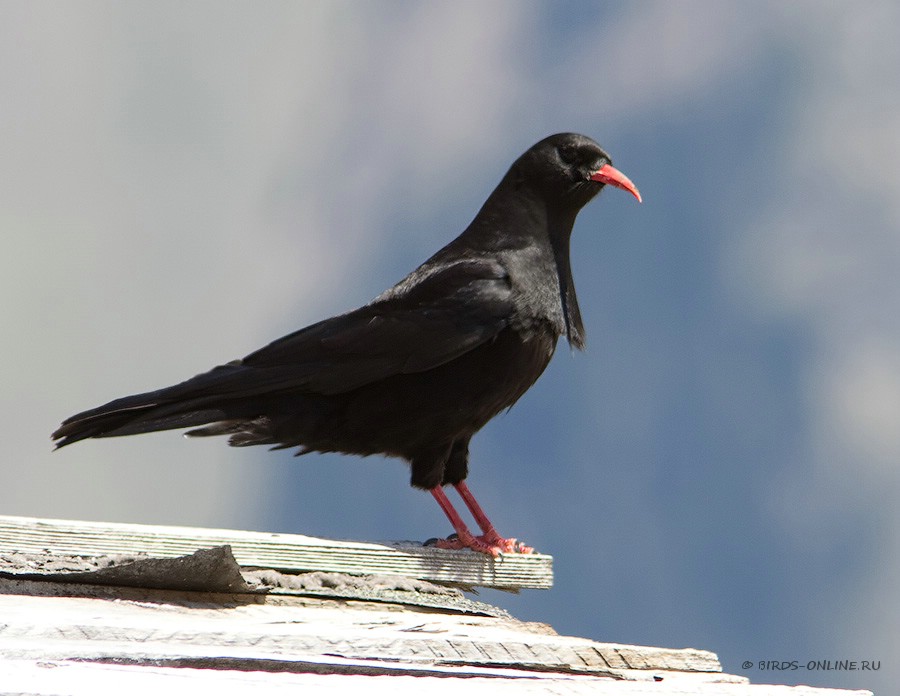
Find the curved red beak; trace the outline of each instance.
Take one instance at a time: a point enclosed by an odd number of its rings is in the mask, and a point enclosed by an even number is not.
[[[642,202],[641,196],[638,190],[629,178],[609,164],[606,164],[590,176],[589,180],[611,185],[629,192],[637,198],[638,202]]]

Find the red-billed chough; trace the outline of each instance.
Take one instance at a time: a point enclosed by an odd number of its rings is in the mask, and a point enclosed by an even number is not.
[[[569,241],[577,212],[608,184],[641,196],[630,180],[611,165],[610,157],[591,139],[577,134],[557,134],[540,141],[516,160],[465,231],[401,281],[363,307],[296,331],[245,357],[164,389],[118,399],[67,419],[53,435],[59,448],[86,438],[110,437],[189,427],[191,436],[228,435],[231,446],[272,445],[274,449],[298,447],[298,454],[312,451],[401,457],[411,464],[411,486],[430,491],[450,520],[457,534],[439,546],[496,553],[532,550],[498,534],[466,486],[469,441],[490,419],[516,402],[543,372],[563,334],[574,348],[584,348],[584,331],[570,268]],[[470,533],[442,489],[453,484],[483,532],[478,537]]]

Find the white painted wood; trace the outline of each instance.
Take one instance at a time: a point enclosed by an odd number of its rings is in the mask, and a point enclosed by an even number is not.
[[[224,602],[221,596],[204,603],[202,593],[144,593],[141,599],[109,599],[13,594],[40,591],[43,583],[0,580],[0,632],[0,653],[15,659],[79,659],[95,661],[106,658],[156,664],[172,661],[192,664],[201,659],[220,668],[257,663],[280,664],[279,669],[308,671],[307,662],[319,658],[402,663],[424,670],[435,666],[454,667],[467,674],[474,668],[502,668],[550,670],[648,680],[668,672],[693,672],[718,680],[724,678],[716,656],[708,651],[621,645],[556,635],[544,625],[487,617],[425,612],[382,605],[279,597],[275,602],[264,596],[248,596],[248,604]],[[165,596],[165,602],[151,600]]]
[[[633,696],[863,696],[864,692],[747,684],[744,678],[721,674],[714,654],[703,651],[618,645],[556,635],[544,625],[495,618],[433,613],[366,603],[247,595],[247,604],[226,602],[221,595],[148,591],[138,599],[107,599],[53,595],[52,583],[2,579],[0,585],[0,696],[11,693],[92,695],[119,694],[245,694],[247,688],[265,689],[268,696],[314,688],[310,693],[410,694],[457,695],[462,687],[473,696],[516,694],[589,694]]]
[[[739,684],[699,684],[686,677],[666,683],[617,681],[605,678],[533,673],[526,677],[502,675],[471,676],[462,681],[449,674],[442,676],[382,676],[249,672],[109,664],[81,663],[63,660],[51,661],[10,660],[1,663],[0,696],[16,694],[87,696],[157,696],[163,693],[169,696],[212,694],[219,696],[242,696],[262,692],[269,696],[295,696],[299,694],[364,694],[368,696],[458,696],[462,689],[469,696],[845,696],[872,696],[871,692],[824,689],[819,688]]]

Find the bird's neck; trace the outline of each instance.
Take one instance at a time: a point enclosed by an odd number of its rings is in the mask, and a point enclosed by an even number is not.
[[[487,251],[496,251],[519,248],[526,246],[545,246],[553,249],[555,257],[561,248],[568,255],[569,240],[577,212],[548,205],[543,196],[507,177],[498,186],[486,201],[473,221],[461,237],[470,248],[477,248]]]
[[[516,182],[505,179],[490,196],[468,228],[451,246],[459,245],[457,250],[473,251],[491,254],[526,249],[530,252],[537,250],[553,267],[546,270],[555,275],[559,286],[561,311],[568,341],[574,348],[583,349],[585,340],[583,322],[580,314],[570,262],[570,238],[578,210],[548,205],[543,197],[528,189],[516,187]]]

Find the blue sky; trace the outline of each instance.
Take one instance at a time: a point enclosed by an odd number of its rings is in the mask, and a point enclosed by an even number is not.
[[[555,556],[556,586],[552,591],[483,595],[519,616],[597,640],[714,649],[728,670],[762,681],[876,688],[897,682],[900,626],[900,321],[900,128],[900,8],[894,3],[314,3],[81,3],[62,6],[0,1],[0,320],[0,405],[7,462],[0,470],[0,503],[5,514],[248,528],[362,539],[428,538],[448,530],[431,498],[408,488],[405,466],[394,461],[228,449],[223,442],[186,442],[175,433],[84,443],[51,456],[47,435],[64,416],[118,396],[169,384],[241,355],[293,329],[368,301],[461,231],[517,154],[548,133],[574,129],[596,138],[642,190],[644,205],[611,190],[581,213],[573,237],[573,264],[588,336],[588,351],[573,355],[564,344],[538,385],[474,439],[470,484],[500,528]],[[880,672],[761,673],[739,665],[764,660],[881,659]]]

